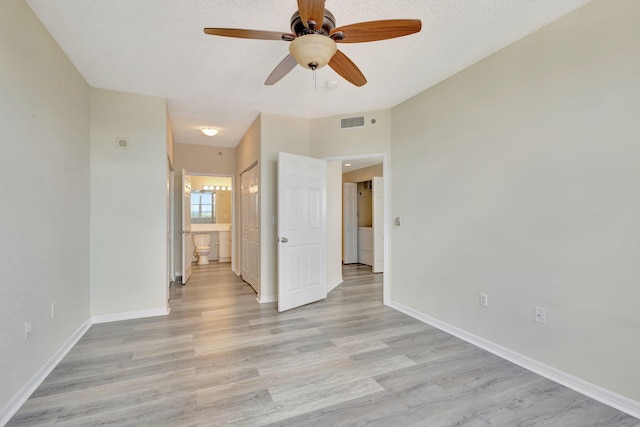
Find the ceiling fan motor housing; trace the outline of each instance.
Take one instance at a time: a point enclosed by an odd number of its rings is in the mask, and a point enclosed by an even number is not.
[[[324,15],[324,19],[321,25],[318,28],[317,22],[314,28],[310,28],[302,22],[299,11],[296,11],[291,18],[291,29],[292,33],[299,37],[308,34],[319,34],[328,36],[332,30],[336,27],[335,18],[331,12],[325,9]]]

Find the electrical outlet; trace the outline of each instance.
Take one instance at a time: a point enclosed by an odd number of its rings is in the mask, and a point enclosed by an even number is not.
[[[32,325],[30,320],[26,320],[24,325],[25,331],[24,329],[25,335],[25,339],[27,339],[31,337],[32,333]]]
[[[544,308],[538,307],[536,306],[534,310],[534,320],[539,323],[544,324],[546,323],[546,312]]]
[[[488,294],[484,293],[480,293],[479,296],[479,302],[481,306],[487,307],[488,305]]]
[[[50,316],[51,314],[51,319],[54,319],[56,315],[56,304],[55,302],[51,304],[51,309]]]

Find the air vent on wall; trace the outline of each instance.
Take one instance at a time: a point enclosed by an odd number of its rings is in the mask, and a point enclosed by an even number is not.
[[[365,126],[365,117],[363,116],[358,116],[356,117],[342,118],[340,124],[340,128],[342,129],[361,128]]]

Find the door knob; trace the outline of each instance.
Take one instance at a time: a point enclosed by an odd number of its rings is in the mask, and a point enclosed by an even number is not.
[[[282,237],[280,240],[280,242],[285,243],[289,242],[287,241],[289,240],[285,237]]]

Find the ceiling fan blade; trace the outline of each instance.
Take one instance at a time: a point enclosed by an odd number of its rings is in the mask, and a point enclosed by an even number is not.
[[[272,31],[252,30],[243,29],[223,28],[204,28],[204,33],[211,35],[239,38],[268,40],[284,40],[285,33]]]
[[[367,83],[366,78],[356,65],[344,54],[338,50],[328,64],[330,67],[346,80],[359,87]]]
[[[268,77],[264,83],[266,85],[272,85],[276,83],[289,73],[297,64],[296,60],[290,53],[280,62]]]
[[[324,20],[325,4],[325,0],[298,0],[298,7],[301,20],[303,24],[309,28],[308,21],[310,20],[315,21],[317,28],[321,28]]]
[[[334,38],[335,42],[346,43],[354,43],[384,40],[409,35],[421,31],[422,24],[420,20],[406,19],[396,19],[392,20],[385,20],[364,22],[344,26],[337,28],[331,31],[331,35],[341,32],[343,33],[343,38]]]

